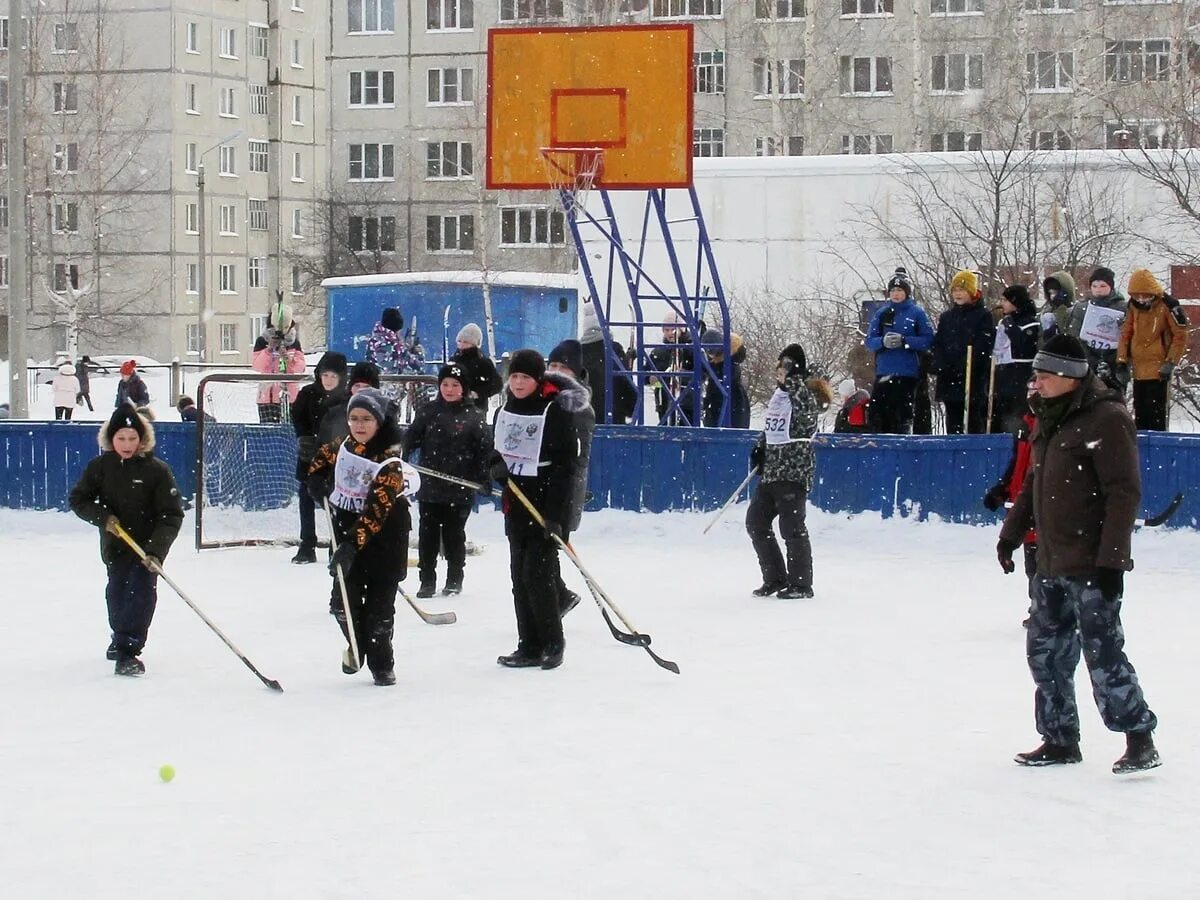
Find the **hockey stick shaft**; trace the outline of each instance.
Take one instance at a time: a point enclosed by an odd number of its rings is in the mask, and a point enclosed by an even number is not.
[[[281,693],[283,689],[277,680],[269,679],[260,672],[253,664],[232,642],[220,629],[188,596],[158,564],[152,562],[148,567],[155,574],[161,577],[177,594],[225,644],[255,675],[266,687]],[[119,523],[114,526],[117,534],[138,556],[144,563],[149,556]]]
[[[728,508],[748,485],[752,479],[759,471],[759,466],[753,466],[745,479],[730,496],[720,508],[716,514],[703,530],[702,534],[707,534],[710,530],[721,518]]]
[[[398,589],[402,597],[426,624],[438,625],[453,624],[458,620],[455,612],[451,611],[440,613],[429,613],[418,605],[415,601],[402,587],[398,585]]]
[[[1176,494],[1165,508],[1159,513],[1139,521],[1136,524],[1152,527],[1160,526],[1170,519],[1180,507],[1185,495],[1181,492]]]
[[[352,656],[352,662],[356,670],[361,668],[362,662],[358,647],[355,628],[350,607],[344,576],[341,565],[337,565],[335,569],[335,576],[339,587],[349,644]],[[337,543],[333,518],[328,499],[324,498],[322,502],[325,511],[330,534],[330,545],[333,552],[337,552]]]

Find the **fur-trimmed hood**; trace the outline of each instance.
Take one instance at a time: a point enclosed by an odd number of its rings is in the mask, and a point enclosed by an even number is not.
[[[556,390],[556,401],[566,411],[574,415],[590,407],[591,403],[590,391],[580,381],[561,372],[548,372],[543,377],[544,382],[553,386]]]
[[[156,444],[156,437],[152,423],[144,417],[139,415],[144,426],[145,431],[136,455],[141,456],[148,456],[152,454]],[[113,450],[111,436],[108,432],[110,422],[106,422],[101,425],[97,435],[97,441],[101,450],[105,452]]]

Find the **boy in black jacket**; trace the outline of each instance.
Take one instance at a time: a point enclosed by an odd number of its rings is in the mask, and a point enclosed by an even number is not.
[[[490,445],[484,421],[476,406],[465,397],[465,372],[459,364],[452,363],[442,367],[438,374],[439,390],[437,398],[417,412],[404,437],[404,458],[408,459],[419,448],[422,466],[467,480],[485,480]],[[473,490],[436,478],[423,480],[419,496],[419,558],[420,586],[416,597],[432,597],[436,590],[436,567],[439,548],[444,547],[448,570],[443,595],[455,595],[462,591],[466,553],[465,524],[472,510]]]
[[[570,414],[554,400],[559,389],[545,380],[545,361],[537,351],[523,348],[511,356],[505,402],[494,419],[494,451],[490,468],[491,478],[506,484],[502,504],[510,547],[510,564],[519,643],[514,653],[497,658],[500,666],[555,668],[563,662],[564,643],[555,576],[557,545],[554,539],[563,535],[563,523],[568,519],[574,471],[578,457],[578,441]],[[544,529],[509,489],[509,480],[521,490],[545,521]]]
[[[153,428],[129,405],[117,408],[98,434],[102,454],[90,461],[69,496],[70,507],[81,519],[101,528],[101,556],[109,572],[106,593],[111,640],[106,656],[115,662],[116,675],[141,675],[146,669],[138,657],[145,644],[156,605],[156,574],[150,569],[163,561],[182,524],[183,509],[170,466],[153,456],[155,441]],[[118,523],[148,555],[144,564],[130,547],[116,534]]]
[[[314,369],[314,382],[301,388],[291,408],[291,419],[297,439],[297,461],[295,473],[299,488],[300,545],[291,562],[298,564],[315,563],[317,542],[315,504],[307,489],[308,472],[319,445],[318,438],[322,419],[329,405],[343,400],[340,393],[346,374],[346,356],[329,350],[321,358]]]
[[[944,312],[939,319],[932,347],[934,372],[937,376],[936,399],[944,403],[947,434],[985,433],[987,425],[987,401],[991,361],[996,329],[990,310],[984,305],[978,277],[974,272],[964,270],[955,274],[949,286],[954,306]],[[969,409],[966,395],[967,387],[968,353],[970,357],[970,396]]]

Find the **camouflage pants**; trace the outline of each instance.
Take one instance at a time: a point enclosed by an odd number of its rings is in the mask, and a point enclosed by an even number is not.
[[[1120,732],[1149,732],[1157,726],[1157,719],[1146,703],[1134,669],[1124,651],[1124,636],[1120,618],[1121,599],[1107,600],[1087,576],[1038,577],[1033,578],[1033,601],[1027,635],[1027,659],[1035,684],[1035,715],[1038,732],[1048,741],[1061,744],[1079,742],[1079,719],[1073,677],[1082,651],[1091,678],[1094,698],[1104,723],[1110,730]]]

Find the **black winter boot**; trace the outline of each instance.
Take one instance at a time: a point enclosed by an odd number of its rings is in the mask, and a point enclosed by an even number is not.
[[[379,671],[373,672],[374,683],[379,686],[391,686],[396,684],[396,678],[393,669],[388,669]]]
[[[295,564],[308,564],[317,562],[315,547],[307,545],[301,544],[296,553],[290,561]]]
[[[463,576],[460,574],[449,574],[442,592],[442,596],[449,596],[461,594],[463,582]]]
[[[579,594],[568,589],[559,598],[559,613],[561,619],[563,617],[578,605],[581,599]]]
[[[1078,743],[1060,744],[1053,743],[1047,740],[1033,751],[1019,753],[1015,755],[1014,760],[1018,765],[1033,767],[1081,763],[1082,757]]]
[[[115,641],[111,641],[106,651],[106,659],[110,661],[117,661],[119,654]]]
[[[765,582],[758,588],[752,591],[753,596],[763,597],[773,595],[787,587],[786,582]]]
[[[563,663],[564,644],[552,644],[547,647],[542,654],[540,660],[540,665],[542,669],[553,669],[558,667]]]
[[[116,662],[114,671],[116,675],[129,676],[139,676],[145,673],[145,666],[137,657],[126,655],[120,655]]]
[[[814,595],[812,588],[796,585],[790,585],[782,590],[780,590],[776,596],[781,599],[803,599],[812,598]]]
[[[1127,748],[1125,754],[1114,763],[1112,769],[1114,774],[1125,774],[1152,769],[1161,765],[1161,760],[1153,741],[1151,732],[1130,732],[1126,734]]]
[[[499,656],[497,661],[500,666],[512,668],[533,667],[540,666],[542,661],[542,654],[532,654],[520,646],[512,654]]]
[[[433,597],[436,592],[436,581],[422,581],[415,596],[422,599]]]

